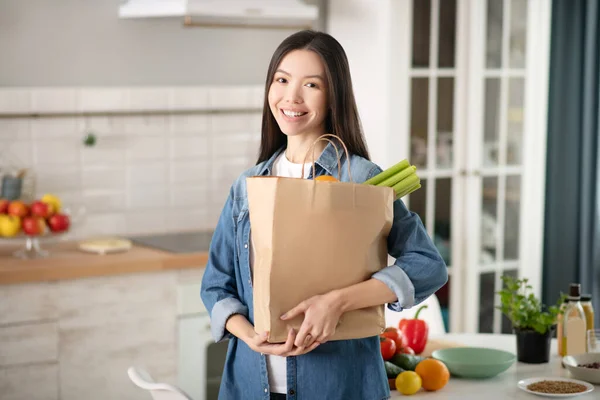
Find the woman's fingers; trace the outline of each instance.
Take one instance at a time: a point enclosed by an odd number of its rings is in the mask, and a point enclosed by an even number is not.
[[[304,341],[304,343],[302,347],[304,347],[306,348],[312,345],[316,340],[319,335],[314,333],[308,333]]]
[[[293,356],[305,354],[313,350],[322,343],[316,338],[324,336],[322,334],[308,333],[305,334],[302,347],[294,345],[297,341],[299,334],[297,334],[295,329],[291,328],[288,333],[288,336],[285,343],[268,343],[268,332],[264,332],[256,335],[253,339],[254,350],[263,354],[286,356]]]
[[[259,346],[264,343],[267,342],[268,338],[269,332],[265,331],[260,334],[255,335],[253,339],[253,344],[258,347]]]
[[[315,338],[315,342],[316,341],[320,343],[324,343],[328,341],[331,336],[335,333],[335,329],[333,329],[326,327],[320,335]]]
[[[266,340],[268,335],[263,334],[259,335],[255,339],[255,351],[259,352],[263,354],[276,355],[286,355],[294,350],[294,342],[296,335],[295,329],[290,329],[286,342],[282,343],[268,343]]]
[[[318,342],[313,342],[309,347],[301,348],[295,348],[295,350],[290,354],[288,355],[295,356],[302,355],[308,353],[312,351],[320,345],[320,343]]]
[[[294,328],[293,330],[293,328],[289,330],[287,339],[282,348],[281,347],[281,351],[280,355],[283,355],[288,353],[292,351],[294,347],[294,341],[296,337],[296,333]]]
[[[268,338],[269,332],[265,332],[255,335],[253,343],[255,348],[252,349],[263,354],[274,354],[280,348],[284,346],[280,344],[274,344],[267,342]]]
[[[311,333],[313,327],[305,320],[302,324],[296,336],[296,338],[294,344],[297,347],[304,347],[307,336]]]

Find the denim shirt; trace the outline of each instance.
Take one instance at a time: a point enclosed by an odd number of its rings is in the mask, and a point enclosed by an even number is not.
[[[249,259],[249,246],[250,226],[245,177],[270,175],[273,162],[283,149],[279,149],[270,159],[247,170],[233,184],[214,232],[209,251],[209,257],[201,285],[201,298],[210,314],[212,334],[216,342],[230,338],[221,384],[219,398],[228,400],[263,399],[268,400],[270,395],[266,358],[226,331],[225,325],[229,317],[235,314],[244,315],[253,325],[253,290]],[[316,400],[320,399],[369,400],[387,399],[390,395],[378,337],[374,336],[362,339],[331,341],[324,343],[311,352],[297,357],[287,357],[287,399]],[[423,301],[446,283],[448,278],[445,264],[426,231],[418,215],[408,210],[400,199],[393,203],[394,219],[388,239],[388,253],[396,262],[371,275],[387,285],[397,295],[397,301],[387,305],[391,310],[400,311]],[[341,177],[338,173],[336,150],[330,142],[315,163],[316,175],[329,174],[337,177],[342,181],[349,181],[347,170],[348,157],[342,157]],[[377,165],[357,155],[351,155],[349,160],[353,182],[361,183],[383,171]]]

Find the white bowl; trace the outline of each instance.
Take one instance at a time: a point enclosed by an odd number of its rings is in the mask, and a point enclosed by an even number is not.
[[[563,363],[574,378],[596,384],[600,384],[600,369],[587,368],[577,366],[584,364],[600,363],[600,353],[585,353],[576,355],[563,357]]]

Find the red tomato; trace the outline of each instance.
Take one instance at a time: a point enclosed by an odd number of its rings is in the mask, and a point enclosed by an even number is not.
[[[380,339],[380,348],[382,356],[384,360],[388,360],[392,358],[395,354],[396,350],[396,345],[394,341],[386,337],[381,336]]]
[[[406,354],[415,355],[415,353],[413,349],[409,347],[406,346],[404,347],[397,348],[396,353],[397,354],[401,353]]]
[[[386,337],[394,341],[396,345],[396,350],[400,349],[402,346],[402,337],[403,337],[402,333],[398,328],[392,327],[387,327],[384,331],[380,336]]]

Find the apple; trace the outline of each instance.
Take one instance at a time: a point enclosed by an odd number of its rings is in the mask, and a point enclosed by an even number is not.
[[[0,214],[5,214],[7,213],[10,202],[9,200],[5,199],[0,199]]]
[[[28,216],[30,217],[25,217],[22,221],[22,228],[26,235],[35,236],[40,235],[44,233],[46,229],[46,224],[43,218]]]
[[[63,232],[68,230],[70,225],[70,220],[68,216],[64,214],[53,214],[48,220],[48,226],[52,232]]]
[[[58,196],[51,194],[47,193],[42,196],[41,201],[47,204],[50,208],[50,214],[59,213],[60,213],[62,205],[62,201],[61,200]]]
[[[38,200],[35,200],[30,206],[30,212],[32,216],[36,216],[42,218],[48,218],[51,214],[51,208],[48,204]]]
[[[11,237],[16,235],[20,231],[21,227],[21,220],[19,217],[8,215],[0,214],[0,236],[7,237]]]
[[[10,215],[16,216],[21,218],[27,216],[29,212],[28,206],[24,203],[24,202],[16,200],[18,201],[13,201],[9,204],[7,212]]]

